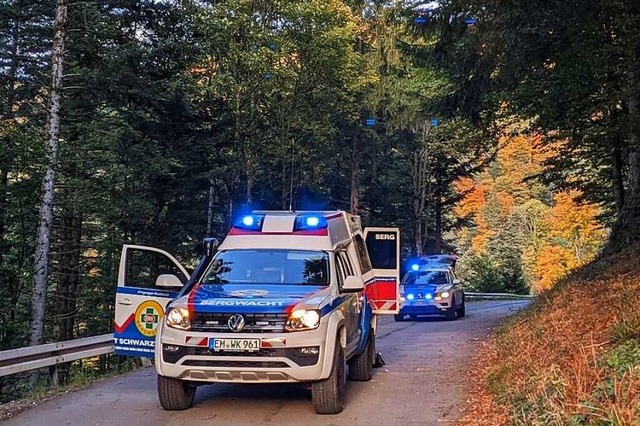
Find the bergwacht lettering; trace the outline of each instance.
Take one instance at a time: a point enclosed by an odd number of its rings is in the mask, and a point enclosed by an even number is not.
[[[209,306],[229,306],[233,307],[237,306],[260,307],[280,307],[284,305],[284,302],[280,301],[251,300],[204,300],[200,302],[200,305]]]

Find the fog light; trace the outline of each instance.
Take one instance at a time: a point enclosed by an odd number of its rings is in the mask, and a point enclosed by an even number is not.
[[[319,353],[319,349],[318,345],[313,347],[306,347],[298,348],[297,350],[301,355],[305,355],[309,356],[318,355]]]
[[[174,353],[180,350],[180,346],[174,345],[164,345],[163,347],[164,351]]]

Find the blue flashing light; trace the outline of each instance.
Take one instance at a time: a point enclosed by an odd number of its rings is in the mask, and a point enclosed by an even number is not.
[[[315,215],[301,215],[296,217],[294,225],[294,231],[309,231],[328,228],[328,224],[327,220],[323,216]]]
[[[411,269],[414,271],[418,271],[419,269],[419,265],[417,264],[413,264],[412,266],[411,264]]]
[[[425,299],[430,300],[431,300],[433,296],[431,294],[427,293],[426,295],[425,293]]]
[[[440,121],[439,119],[434,117],[430,121],[430,125],[431,127],[435,127],[439,125]]]
[[[417,16],[419,17],[414,18],[414,23],[419,25],[423,25],[426,24],[427,20],[426,17],[422,16]]]
[[[318,226],[320,222],[320,218],[318,217],[312,216],[306,218],[306,225],[310,227],[318,227]]]
[[[365,122],[367,127],[372,127],[376,125],[376,119],[374,118],[367,118]]]
[[[414,295],[412,294],[408,294],[406,297],[407,300],[414,300]]]
[[[468,25],[476,25],[477,23],[477,19],[472,17],[468,18],[466,18],[464,22]]]
[[[234,228],[236,228],[253,231],[260,231],[262,228],[264,217],[264,215],[245,215],[240,217],[236,220],[234,224]]]

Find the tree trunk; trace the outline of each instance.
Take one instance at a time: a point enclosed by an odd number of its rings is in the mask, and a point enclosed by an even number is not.
[[[440,254],[442,251],[442,200],[440,190],[436,190],[436,192],[434,195],[434,213],[435,217],[434,238],[434,254]]]
[[[215,188],[213,182],[214,181],[210,181],[209,194],[208,206],[207,217],[207,236],[212,238],[213,234],[213,218],[215,206]]]
[[[351,184],[350,207],[351,213],[358,215],[360,212],[360,174],[361,152],[360,134],[358,130],[352,139],[351,168]]]
[[[76,316],[77,296],[80,278],[83,217],[72,207],[65,207],[62,219],[63,225],[58,266],[57,288],[56,295],[57,341],[63,341],[73,339]],[[68,371],[70,363],[59,364],[56,372],[60,384],[66,384],[69,376]]]
[[[53,204],[58,145],[63,72],[65,49],[65,28],[67,16],[67,0],[58,0],[54,25],[54,35],[52,57],[52,74],[47,129],[48,136],[47,149],[47,168],[42,183],[42,201],[39,214],[39,222],[35,252],[34,281],[32,300],[32,321],[30,341],[30,345],[37,345],[43,343],[44,329],[44,321],[46,306],[46,296],[49,273],[48,267],[50,244],[50,234],[53,211]]]
[[[616,218],[620,220],[625,202],[625,194],[623,170],[623,163],[622,154],[620,146],[620,137],[617,133],[612,150],[612,175],[615,204],[616,206]]]

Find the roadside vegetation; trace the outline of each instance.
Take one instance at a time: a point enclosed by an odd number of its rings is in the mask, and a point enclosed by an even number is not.
[[[507,322],[492,341],[483,347],[476,362],[475,393],[467,415],[460,421],[460,425],[609,425],[632,426],[640,423],[640,310],[636,309],[640,301],[639,247],[635,246],[616,255],[599,259],[579,270],[563,281],[553,290],[542,295],[532,306]]]
[[[613,303],[604,318],[616,319],[607,341],[604,323],[585,323],[582,332],[574,321],[592,318],[586,299],[631,297],[630,293],[606,289],[597,268],[569,275],[601,254],[614,255],[640,242],[640,4],[637,0],[587,0],[510,2],[477,0],[405,1],[318,0],[87,1],[1,0],[0,5],[0,350],[105,333],[112,329],[115,287],[120,249],[124,242],[163,247],[191,266],[202,251],[202,236],[222,237],[237,214],[253,209],[344,209],[361,215],[365,224],[401,227],[406,257],[455,251],[470,285],[477,290],[542,294],[530,317],[546,319],[544,323],[514,322],[514,330],[530,340],[524,350],[564,348],[563,356],[587,361],[558,365],[546,358],[549,370],[540,370],[526,399],[515,384],[529,376],[517,369],[492,372],[495,383],[508,383],[513,392],[500,398],[532,416],[543,415],[538,396],[558,406],[598,404],[626,389],[617,385],[635,380],[619,368],[633,365],[637,349],[625,324],[636,324],[623,303]],[[49,384],[49,373],[42,370],[39,382],[16,377],[0,379],[0,403]],[[596,346],[583,352],[554,339],[566,331],[549,319],[573,328],[574,336],[592,332]],[[121,369],[128,361],[108,355],[87,367],[100,374]],[[588,361],[610,382],[602,389],[589,388],[595,376],[584,373]],[[62,367],[61,384],[70,381],[74,366]],[[625,275],[617,278],[635,289]],[[547,318],[550,305],[558,312]]]

